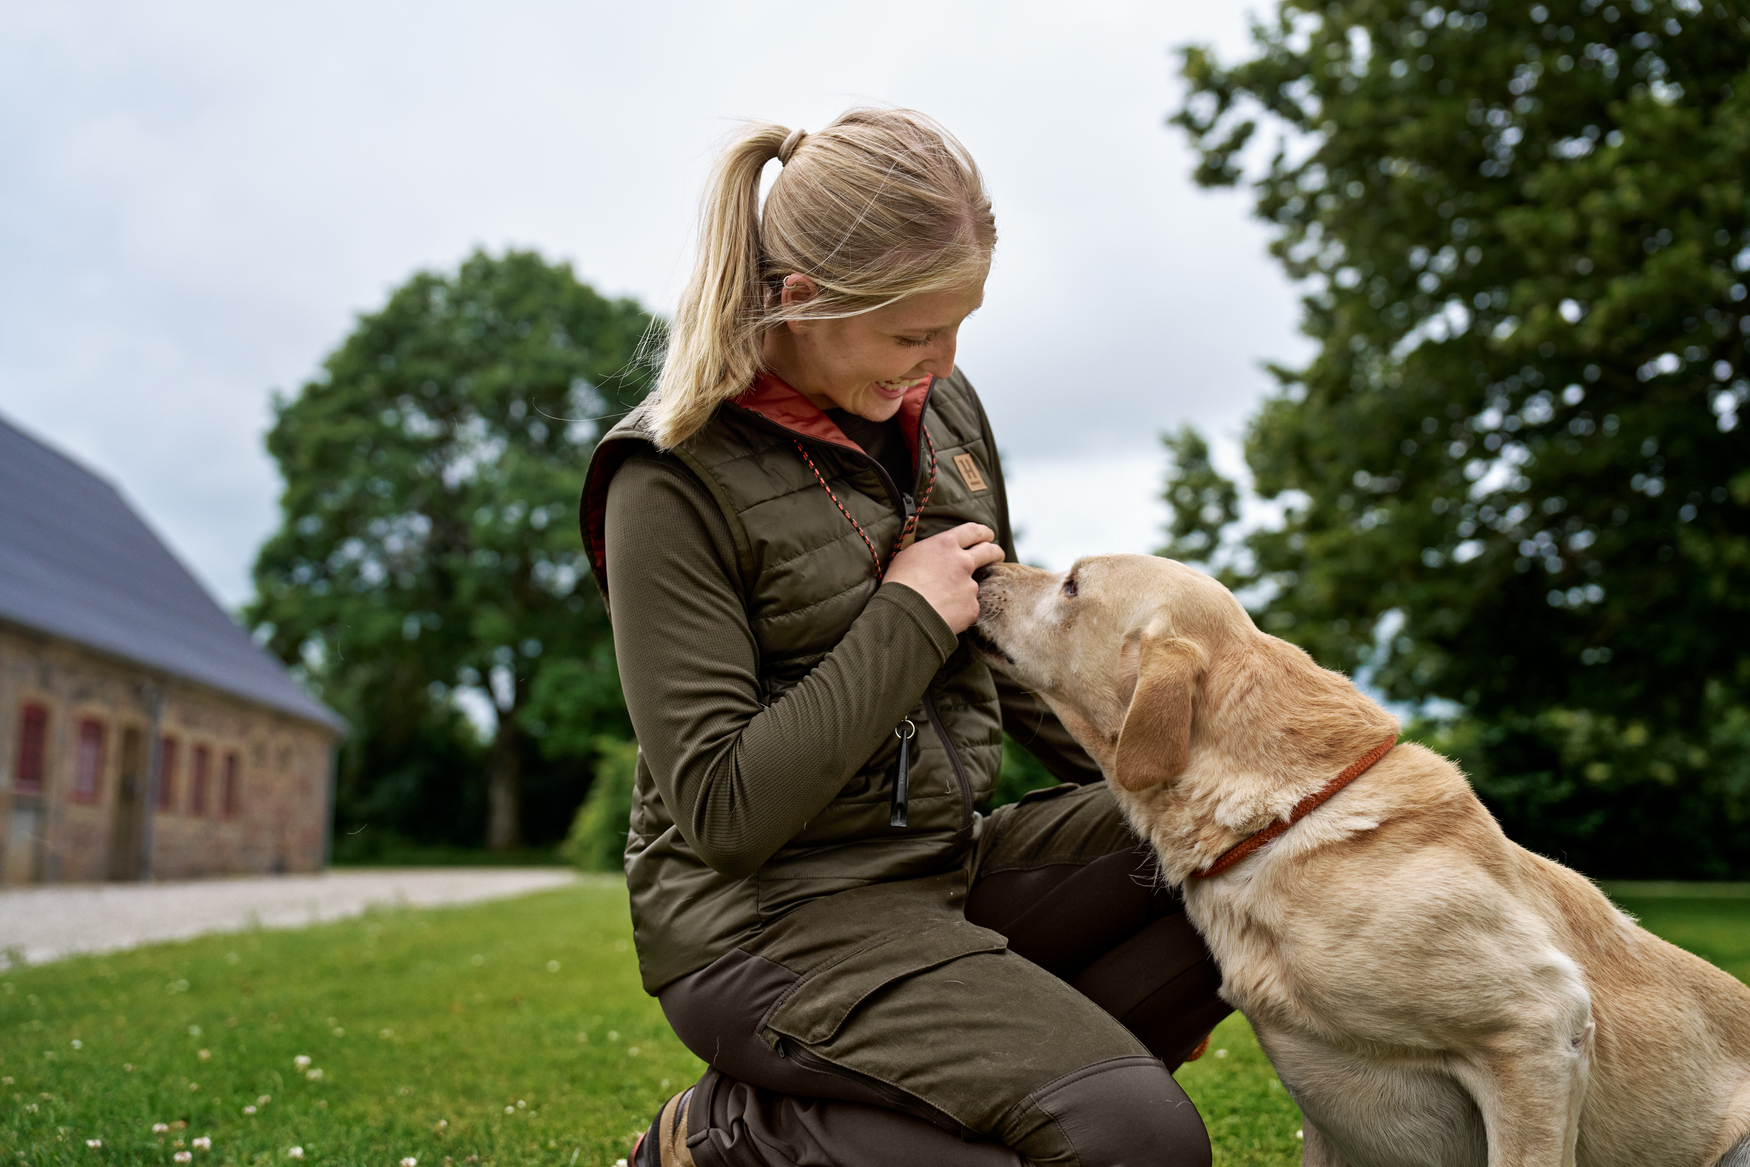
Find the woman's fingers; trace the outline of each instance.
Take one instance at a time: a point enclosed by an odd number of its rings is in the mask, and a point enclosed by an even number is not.
[[[974,569],[1003,561],[1006,557],[1002,547],[993,541],[975,545],[968,550],[974,562]]]
[[[950,538],[961,548],[970,548],[978,544],[994,542],[995,534],[988,526],[974,522],[966,522],[943,533],[943,537]]]

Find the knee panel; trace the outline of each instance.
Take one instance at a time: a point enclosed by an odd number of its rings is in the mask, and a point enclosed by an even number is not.
[[[1028,1098],[1015,1117],[1021,1126],[1033,1126],[1010,1144],[1033,1163],[1062,1167],[1209,1167],[1212,1160],[1208,1136],[1197,1110],[1158,1059],[1130,1055],[1097,1062],[1047,1084]]]

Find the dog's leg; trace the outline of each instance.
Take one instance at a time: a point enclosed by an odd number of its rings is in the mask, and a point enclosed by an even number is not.
[[[1337,1152],[1319,1133],[1310,1120],[1303,1119],[1303,1146],[1301,1162],[1302,1167],[1348,1167],[1347,1162]]]
[[[1588,1082],[1595,1026],[1582,1013],[1583,1025],[1567,1025],[1568,1036],[1549,1034],[1547,1028],[1540,1040],[1524,1041],[1532,1034],[1507,1035],[1489,1052],[1467,1066],[1454,1066],[1454,1074],[1471,1092],[1483,1116],[1487,1133],[1488,1167],[1575,1167],[1579,1121]]]

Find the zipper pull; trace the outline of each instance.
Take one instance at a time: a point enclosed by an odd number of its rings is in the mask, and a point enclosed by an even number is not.
[[[908,792],[910,757],[910,741],[916,734],[916,725],[907,718],[894,732],[899,739],[899,745],[893,780],[893,789],[890,816],[890,827],[904,827],[908,825]]]
[[[905,522],[902,531],[902,535],[896,550],[903,550],[909,547],[916,541],[918,512],[916,503],[912,495],[908,493],[902,493],[902,503],[905,513]]]

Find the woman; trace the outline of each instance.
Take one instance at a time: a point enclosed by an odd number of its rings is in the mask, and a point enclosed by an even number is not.
[[[1220,978],[1172,893],[1154,886],[1151,859],[1124,825],[1096,767],[1042,703],[994,678],[960,640],[978,614],[976,571],[1013,553],[997,449],[976,394],[953,365],[958,327],[980,301],[996,235],[988,197],[973,161],[947,132],[915,112],[858,109],[815,134],[756,124],[724,151],[705,195],[698,263],[676,315],[656,392],[599,444],[581,508],[585,541],[612,615],[621,679],[641,749],[626,863],[642,976],[678,1034],[712,1069],[665,1105],[633,1154],[638,1165],[1081,1164],[1208,1163],[1203,1125],[1169,1074],[1228,1010],[1214,994]],[[974,812],[998,774],[1005,728],[1066,783],[985,817]],[[760,171],[774,158],[783,165],[761,212]]]

